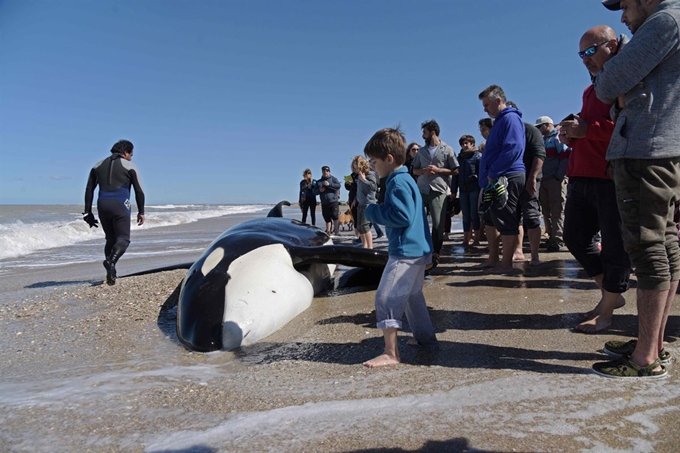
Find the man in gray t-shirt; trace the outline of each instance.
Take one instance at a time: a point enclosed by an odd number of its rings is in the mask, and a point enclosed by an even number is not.
[[[425,141],[425,146],[420,149],[413,160],[413,173],[418,177],[417,186],[423,198],[424,205],[429,211],[432,222],[432,234],[433,248],[432,267],[438,266],[439,256],[443,242],[443,238],[445,219],[444,220],[447,193],[450,189],[451,176],[457,174],[459,165],[453,149],[439,138],[440,128],[435,119],[422,123],[422,136]]]

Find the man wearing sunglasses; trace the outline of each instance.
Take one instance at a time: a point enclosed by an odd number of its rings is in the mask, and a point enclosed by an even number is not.
[[[616,102],[615,117],[616,124],[606,156],[615,182],[618,206],[622,219],[624,244],[634,265],[638,282],[637,297],[639,335],[637,341],[622,343],[623,349],[615,351],[623,356],[618,361],[597,363],[592,366],[596,372],[607,376],[657,378],[666,376],[667,371],[663,363],[671,359],[663,347],[664,330],[680,277],[680,250],[673,215],[674,202],[680,199],[680,87],[678,76],[680,72],[680,0],[602,0],[607,9],[622,11],[621,20],[635,36],[598,73],[595,82],[596,95],[605,102]]]
[[[592,83],[584,90],[581,112],[577,115],[571,115],[560,123],[563,141],[572,148],[567,169],[569,184],[566,204],[563,237],[569,250],[586,272],[596,283],[601,291],[601,297],[594,309],[585,314],[574,330],[589,333],[594,333],[605,329],[611,325],[614,310],[626,304],[622,294],[627,290],[631,268],[630,260],[624,248],[621,233],[622,225],[616,201],[616,190],[607,167],[606,154],[615,124],[610,116],[611,103],[605,103],[597,99]],[[601,25],[588,30],[580,39],[578,55],[593,78],[628,39],[622,35],[619,39],[612,28]],[[601,235],[602,250],[600,250],[593,236],[599,231]]]

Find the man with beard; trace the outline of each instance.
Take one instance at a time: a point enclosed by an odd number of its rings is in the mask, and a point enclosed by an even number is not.
[[[488,272],[499,273],[511,271],[514,252],[518,243],[519,227],[518,205],[520,193],[525,189],[525,167],[523,161],[526,142],[525,129],[520,112],[516,108],[507,106],[507,100],[503,89],[496,85],[490,85],[478,95],[485,111],[494,121],[493,127],[487,139],[486,145],[480,161],[479,180],[480,187],[484,189],[488,185],[497,185],[502,176],[508,181],[505,190],[508,200],[500,206],[493,205],[488,209],[495,229],[500,232],[503,249],[503,255],[500,265],[490,268]]]
[[[609,377],[630,378],[659,378],[668,374],[662,362],[670,359],[663,347],[664,331],[680,278],[680,250],[673,215],[674,204],[680,197],[680,94],[678,74],[680,70],[680,0],[603,0],[604,5],[613,10],[623,10],[621,19],[633,34],[631,41],[606,63],[595,79],[596,94],[603,102],[616,103],[614,110],[615,127],[606,156],[615,185],[618,205],[622,220],[624,245],[634,265],[637,279],[638,338],[627,351],[618,351],[623,357],[617,361],[597,363],[592,368],[598,373]]]
[[[443,243],[447,189],[449,188],[451,176],[457,174],[459,165],[453,149],[439,138],[440,128],[435,119],[422,123],[422,136],[425,141],[425,148],[420,150],[413,160],[413,174],[418,176],[417,185],[422,196],[424,204],[427,208],[430,214],[432,222],[432,240],[433,244],[432,267],[436,267],[439,263],[439,256]]]

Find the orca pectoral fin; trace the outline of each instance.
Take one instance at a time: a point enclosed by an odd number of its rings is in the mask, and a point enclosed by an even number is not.
[[[175,270],[180,269],[189,269],[195,263],[191,262],[183,263],[157,268],[142,271],[122,276],[123,277],[131,277],[144,275],[162,272]]]
[[[328,245],[330,246],[307,247],[287,247],[292,258],[294,267],[304,266],[315,263],[338,264],[354,267],[359,267],[375,269],[380,269],[384,268],[388,260],[388,256],[387,252],[380,250],[376,250],[344,245]]]
[[[282,207],[285,206],[291,206],[290,202],[284,200],[284,201],[279,202],[276,206],[271,209],[268,214],[267,217],[283,217],[283,212]]]

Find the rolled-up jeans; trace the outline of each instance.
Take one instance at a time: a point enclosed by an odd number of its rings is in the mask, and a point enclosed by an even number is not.
[[[414,338],[421,344],[436,343],[436,338],[433,325],[426,304],[423,292],[423,287],[425,266],[431,262],[431,254],[416,258],[390,256],[382,276],[375,298],[377,329],[402,328],[402,317],[405,313]]]

